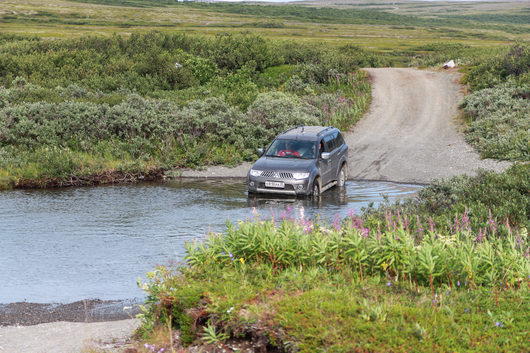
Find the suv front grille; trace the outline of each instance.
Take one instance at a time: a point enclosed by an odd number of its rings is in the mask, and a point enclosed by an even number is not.
[[[293,174],[288,172],[283,172],[267,171],[263,171],[261,175],[263,177],[272,178],[287,179],[291,179],[293,178]]]

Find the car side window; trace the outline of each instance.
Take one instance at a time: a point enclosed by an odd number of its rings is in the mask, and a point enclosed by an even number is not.
[[[337,148],[342,146],[345,142],[343,137],[341,133],[339,132],[336,138],[336,146]]]
[[[337,148],[338,146],[336,143],[337,132],[330,134],[324,137],[325,147],[325,151],[327,152],[331,152]]]

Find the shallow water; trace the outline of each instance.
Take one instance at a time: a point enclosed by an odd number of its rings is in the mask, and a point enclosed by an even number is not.
[[[382,194],[387,194],[390,200],[413,196],[421,186],[379,182],[348,182],[344,190],[333,189],[324,193],[320,201],[283,198],[250,198],[246,196],[244,183],[240,180],[217,179],[175,181],[164,183],[73,188],[42,190],[17,190],[0,192],[0,303],[23,301],[38,302],[70,302],[87,298],[120,299],[143,297],[143,293],[136,285],[136,278],[142,277],[156,265],[180,261],[184,254],[184,242],[196,239],[203,239],[209,231],[223,232],[227,220],[234,222],[253,218],[253,207],[263,217],[279,217],[289,209],[292,216],[299,217],[301,213],[306,217],[319,216],[332,220],[337,213],[345,217],[352,210],[358,213],[371,202],[378,205],[383,199]]]

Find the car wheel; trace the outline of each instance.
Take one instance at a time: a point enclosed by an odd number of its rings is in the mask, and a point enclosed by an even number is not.
[[[316,179],[313,183],[312,197],[319,197],[320,195],[320,187],[318,179],[317,181]]]
[[[337,185],[339,187],[343,187],[345,186],[346,178],[346,172],[344,164],[341,168],[341,169],[338,176]]]

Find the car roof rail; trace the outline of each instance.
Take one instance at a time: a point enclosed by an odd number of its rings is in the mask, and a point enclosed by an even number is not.
[[[334,127],[332,126],[330,126],[317,133],[317,136],[319,136],[324,133],[332,129],[334,129]]]
[[[294,127],[288,129],[282,132],[281,134],[284,134],[288,132],[296,129],[302,127],[303,129],[304,125],[303,124],[299,124],[301,125],[298,125]]]

